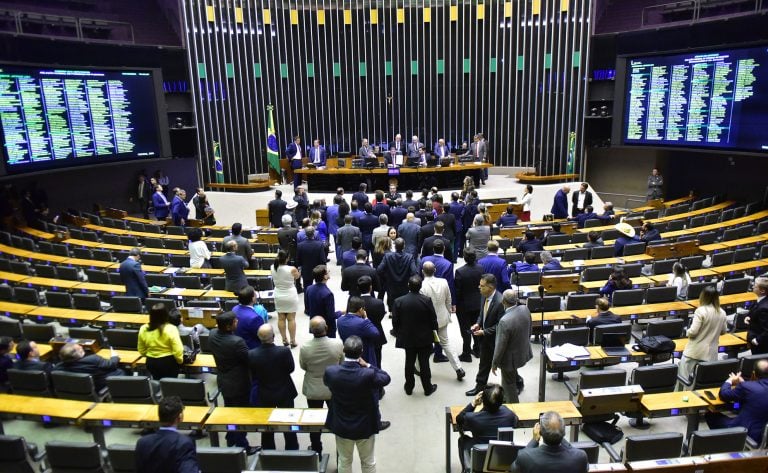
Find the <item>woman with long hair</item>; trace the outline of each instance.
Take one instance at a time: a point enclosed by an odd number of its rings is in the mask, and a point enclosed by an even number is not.
[[[612,301],[612,295],[617,290],[632,289],[632,284],[631,279],[627,277],[623,269],[618,268],[613,271],[606,283],[600,291],[600,294],[606,297],[610,301]]]
[[[718,354],[719,336],[727,332],[726,316],[725,311],[720,307],[718,290],[712,286],[707,286],[702,291],[699,298],[699,306],[695,311],[690,326],[687,331],[688,342],[683,352],[678,371],[678,376],[684,379],[691,379],[695,366],[702,362],[716,360]],[[684,390],[685,386],[679,381],[675,390]]]
[[[299,271],[295,267],[288,265],[289,255],[285,250],[281,249],[278,252],[271,269],[271,273],[275,288],[274,293],[275,305],[275,309],[278,315],[278,327],[284,346],[296,347],[296,329],[295,316],[298,309],[298,295],[295,282],[300,276]],[[286,323],[290,337],[286,336]]]
[[[310,225],[314,227],[318,236],[323,242],[327,244],[329,240],[328,237],[328,231],[326,223],[322,220],[320,211],[315,210],[311,212],[310,219]]]
[[[531,207],[533,188],[530,184],[527,184],[524,193],[521,199],[521,203],[523,206],[520,221],[525,222],[530,221],[531,215]]]
[[[141,326],[139,332],[137,349],[140,354],[146,358],[147,369],[155,381],[168,377],[177,378],[183,361],[183,347],[178,328],[169,322],[169,312],[165,304],[154,304],[149,311],[149,322]]]
[[[691,283],[691,280],[687,268],[682,264],[676,261],[672,268],[672,273],[667,284],[668,287],[676,287],[677,291],[677,295],[676,296],[677,300],[687,300],[688,288]]]

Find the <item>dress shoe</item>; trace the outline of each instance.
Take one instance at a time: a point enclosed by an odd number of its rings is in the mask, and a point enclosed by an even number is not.
[[[447,356],[443,355],[439,356],[433,356],[433,362],[435,363],[439,363],[448,362],[449,360]]]
[[[248,447],[246,450],[246,452],[248,456],[251,456],[261,451],[263,447],[259,446],[254,446],[252,447]]]
[[[460,361],[467,363],[471,363],[473,360],[472,355],[469,353],[465,353],[463,354],[462,354],[458,357]]]
[[[460,368],[456,370],[457,380],[460,381],[464,378],[466,374],[464,370],[461,368]]]
[[[411,394],[412,396],[413,388],[410,388],[404,387],[405,393],[410,396]]]
[[[475,396],[479,393],[482,392],[483,388],[479,386],[476,386],[476,387],[466,392],[465,393],[466,396]]]
[[[436,384],[432,384],[431,388],[432,389],[427,392],[425,392],[425,396],[429,396],[434,393],[437,389],[437,385]]]
[[[480,356],[480,352],[479,347],[476,347],[472,349],[472,352],[471,352],[474,357],[479,358]]]
[[[380,421],[379,426],[379,431],[382,431],[387,429],[391,426],[391,422],[389,421]]]

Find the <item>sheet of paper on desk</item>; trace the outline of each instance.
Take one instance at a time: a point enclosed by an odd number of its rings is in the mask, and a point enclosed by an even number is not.
[[[177,267],[169,267],[162,271],[165,274],[173,274],[179,271],[181,269]]]
[[[204,311],[200,308],[187,308],[187,312],[188,318],[193,319],[203,319],[204,317]]]
[[[301,417],[302,413],[302,409],[274,409],[271,414],[268,420],[269,422],[290,423],[298,423]]]
[[[590,355],[589,351],[584,347],[567,343],[565,344],[548,348],[546,350],[547,357],[552,361],[564,361],[571,359],[582,357],[589,357]]]
[[[324,424],[326,420],[328,411],[327,409],[307,409],[309,410],[304,410],[301,419],[301,423],[312,424]]]

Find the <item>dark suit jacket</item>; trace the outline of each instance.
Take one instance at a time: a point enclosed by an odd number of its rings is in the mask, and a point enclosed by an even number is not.
[[[157,192],[152,194],[152,205],[154,208],[154,214],[156,218],[160,220],[164,220],[169,215],[170,211],[170,203],[165,203],[168,201],[163,199]]]
[[[362,276],[366,275],[371,277],[373,285],[373,289],[375,294],[381,290],[380,287],[378,275],[376,270],[367,264],[356,263],[342,270],[341,290],[348,291],[350,296],[359,296],[360,294],[357,283],[358,279]]]
[[[293,227],[283,227],[278,229],[277,234],[278,242],[280,247],[287,250],[291,261],[295,261],[296,256],[297,242],[297,237],[298,229]]]
[[[305,193],[301,194],[297,194],[292,197],[294,201],[297,205],[294,210],[294,213],[297,224],[301,224],[301,221],[308,216],[308,211],[309,203],[307,195]]]
[[[41,371],[50,372],[53,367],[51,363],[38,360],[26,359],[28,360],[17,360],[11,368],[24,371]]]
[[[405,155],[407,154],[407,144],[401,140],[399,143],[399,149],[397,149],[397,142],[394,141],[389,144],[389,148],[390,154],[392,150],[396,150],[396,154]]]
[[[578,211],[577,207],[578,201],[578,197],[580,192],[581,191],[577,190],[572,193],[571,202],[572,200],[572,215],[576,215]],[[593,200],[592,198],[592,194],[590,191],[586,191],[583,206],[583,210],[588,206],[592,205]]]
[[[493,274],[497,280],[497,290],[502,292],[510,287],[509,274],[508,267],[505,259],[495,254],[488,254],[488,255],[478,260],[477,264],[481,267],[483,272]]]
[[[344,342],[349,336],[356,336],[360,337],[363,343],[363,349],[362,358],[376,367],[380,366],[376,356],[375,348],[380,335],[380,332],[370,320],[362,318],[354,314],[344,314],[337,321],[339,336]]]
[[[436,216],[436,221],[440,221],[444,223],[444,229],[443,236],[450,241],[454,241],[456,237],[456,232],[457,220],[455,214],[449,213],[444,212]]]
[[[386,309],[383,301],[370,295],[364,295],[362,297],[365,304],[365,308],[367,317],[379,331],[379,336],[377,342],[380,345],[387,344],[387,339],[384,330],[382,326],[382,322],[386,314]]]
[[[622,323],[622,319],[620,316],[613,314],[610,310],[605,312],[600,313],[586,322],[586,324],[592,331],[596,326],[608,324]]]
[[[294,360],[289,347],[279,347],[273,344],[262,343],[262,345],[249,351],[248,356],[248,362],[254,386],[258,385],[258,392],[255,407],[273,407],[297,397],[298,393],[290,375],[295,369]]]
[[[485,272],[479,264],[465,265],[456,270],[454,283],[455,287],[457,312],[471,312],[473,317],[480,312],[481,306],[481,295],[478,288],[481,277]]]
[[[404,221],[398,228],[398,236],[404,239],[405,245],[404,251],[414,256],[418,255],[420,247],[418,246],[419,242],[420,226],[415,223],[411,223]]]
[[[759,346],[752,346],[752,354],[759,354],[768,353],[768,297],[765,297],[758,303],[753,304],[749,312],[750,321],[748,331],[748,341],[751,341],[756,338]]]
[[[393,328],[396,338],[396,348],[427,348],[432,346],[434,340],[432,332],[438,329],[437,319],[435,310],[429,298],[420,294],[410,292],[395,300],[393,314]]]
[[[324,146],[320,145],[317,150],[313,146],[309,148],[308,154],[309,162],[321,166],[325,166],[328,155],[328,153]],[[319,163],[315,163],[316,154],[320,155],[319,156]]]
[[[225,398],[238,398],[247,400],[251,389],[251,381],[248,363],[248,348],[243,338],[231,333],[222,332],[217,328],[210,331],[209,346],[217,367],[217,384]]]
[[[391,300],[408,293],[407,284],[410,277],[418,273],[418,269],[416,265],[416,261],[413,255],[404,251],[402,252],[393,252],[385,253],[383,258],[376,270],[377,273],[385,283],[388,296]]]
[[[512,471],[522,473],[586,473],[588,469],[588,461],[586,453],[582,450],[574,448],[564,439],[559,446],[550,446],[543,443],[540,445],[532,439],[526,447],[518,453],[517,459],[512,466]]]
[[[244,272],[249,266],[248,262],[241,256],[230,252],[220,257],[219,262],[222,268],[225,272],[225,289],[228,291],[237,292],[247,286],[248,282]]]
[[[543,251],[543,245],[541,240],[535,238],[531,240],[523,239],[517,248],[518,252],[523,253],[530,251]]]
[[[373,206],[372,210],[372,214],[378,217],[382,214],[386,214],[389,218],[390,213],[390,209],[388,205],[386,203],[382,202],[378,202]]]
[[[351,440],[365,439],[379,432],[378,394],[382,388],[390,383],[390,378],[387,373],[375,367],[363,368],[357,362],[345,361],[341,364],[330,366],[326,369],[323,380],[330,390],[332,394],[325,426],[336,435]]]
[[[285,154],[288,159],[292,159],[296,155],[299,150],[300,145],[296,145],[296,143],[292,141],[292,142],[287,145]],[[302,153],[302,157],[306,154]]]
[[[497,291],[491,296],[491,301],[488,307],[487,313],[482,312],[486,299],[481,296],[481,309],[476,323],[483,329],[484,333],[482,338],[482,342],[486,347],[489,343],[492,348],[495,345],[496,327],[500,319],[504,313],[504,309],[502,303],[501,293]]]
[[[397,229],[400,225],[405,219],[407,215],[407,209],[402,207],[395,206],[389,209],[389,222],[388,220],[389,225]]]
[[[763,429],[768,421],[768,379],[753,381],[747,381],[740,383],[734,388],[730,383],[726,382],[722,385],[719,394],[721,400],[729,402],[741,402],[741,407],[737,416],[729,421],[729,427],[744,426],[748,431],[748,435],[753,439],[759,443],[762,439]],[[744,378],[748,378],[749,374],[743,373]]]
[[[432,235],[424,240],[421,249],[421,257],[430,256],[434,254],[434,242],[440,239],[443,241],[445,250],[444,253],[444,257],[449,260],[453,262],[453,250],[452,245],[449,239],[444,236],[440,235]]]
[[[484,409],[474,413],[474,406],[470,402],[457,416],[456,421],[461,431],[470,431],[476,443],[488,443],[488,441],[497,439],[498,428],[503,427],[516,427],[518,422],[518,416],[503,404],[498,411],[492,413]]]
[[[362,235],[363,243],[363,247],[370,250],[372,243],[372,233],[375,228],[379,226],[379,220],[377,216],[373,214],[366,213],[359,219],[358,226]]]
[[[369,198],[366,193],[360,191],[356,191],[358,192],[353,193],[351,200],[353,201],[357,201],[358,203],[358,208],[359,212],[364,210],[363,208],[365,203],[369,202]]]
[[[282,217],[284,214],[287,206],[287,202],[281,199],[274,199],[268,202],[268,218],[272,227],[278,228],[282,227]]]
[[[130,256],[120,264],[119,272],[121,279],[126,288],[126,296],[140,297],[142,300],[148,297],[148,288],[143,271],[141,269],[141,264]]]
[[[185,224],[188,218],[189,210],[184,201],[180,197],[176,196],[173,200],[171,204],[171,211],[174,225],[182,225],[182,219]]]
[[[326,322],[328,336],[335,338],[336,334],[336,319],[335,300],[334,295],[325,283],[315,283],[305,288],[307,305],[307,312],[310,317],[318,316],[322,316]]]
[[[554,198],[552,207],[551,212],[554,216],[554,218],[563,219],[568,217],[568,203],[567,194],[561,189],[557,191],[557,192]]]
[[[309,277],[311,280],[313,269],[318,265],[324,265],[326,262],[326,258],[325,247],[322,241],[318,239],[314,239],[312,240],[305,240],[297,245],[296,263],[300,268],[302,278],[306,281]]]
[[[198,473],[200,468],[196,457],[196,448],[194,440],[173,430],[160,429],[154,433],[143,436],[136,442],[136,470],[143,473]]]
[[[124,373],[119,368],[119,357],[115,356],[108,359],[103,358],[98,355],[92,354],[71,362],[61,362],[53,368],[53,371],[61,371],[90,374],[93,378],[96,389],[100,390],[106,387],[106,377],[114,375],[121,375]]]

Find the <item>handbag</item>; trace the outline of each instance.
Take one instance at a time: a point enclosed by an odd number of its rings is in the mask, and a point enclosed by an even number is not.
[[[658,335],[656,336],[649,336],[643,337],[633,346],[633,350],[644,352],[650,354],[655,354],[670,353],[674,352],[675,344],[671,339],[663,335]]]

